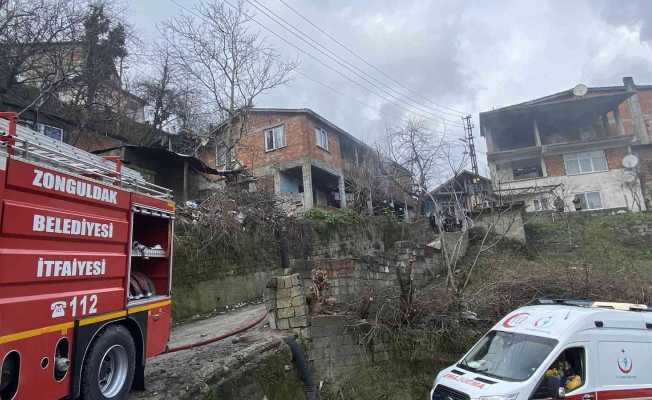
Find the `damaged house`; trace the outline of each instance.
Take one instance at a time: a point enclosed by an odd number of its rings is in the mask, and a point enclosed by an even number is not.
[[[245,168],[255,179],[250,183],[249,190],[263,190],[272,191],[292,203],[297,210],[308,210],[314,207],[329,208],[346,208],[353,202],[352,194],[349,190],[351,182],[360,171],[369,168],[370,160],[379,160],[375,150],[315,112],[309,109],[255,108],[247,111],[244,128],[241,120],[234,121],[234,131],[242,132],[229,152],[234,168]],[[223,138],[218,137],[214,142],[200,150],[200,158],[207,164],[221,170],[226,170],[228,149]],[[396,190],[388,186],[383,190],[388,198],[385,203],[404,210],[409,201]]]
[[[581,84],[572,89],[530,101],[486,112],[480,114],[481,135],[486,138],[488,162],[495,193],[499,201],[524,200],[528,211],[560,210],[573,211],[608,209],[645,210],[649,199],[649,185],[642,173],[641,164],[648,165],[651,157],[643,155],[652,138],[652,85],[637,86],[631,77],[625,77],[622,86],[598,87],[587,87]]]
[[[487,207],[493,204],[493,195],[491,181],[485,177],[477,175],[470,171],[466,170],[462,170],[454,176],[438,186],[430,192],[431,197],[438,203],[439,209],[452,215],[458,212],[466,213],[479,208]],[[428,216],[434,208],[430,196],[424,205],[424,214]]]

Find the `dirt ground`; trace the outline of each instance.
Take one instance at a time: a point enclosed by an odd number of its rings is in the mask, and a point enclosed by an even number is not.
[[[208,382],[219,382],[222,377],[228,376],[256,358],[263,356],[266,352],[275,351],[283,344],[279,335],[267,327],[265,320],[253,328],[236,336],[214,343],[200,347],[168,354],[164,354],[149,360],[146,370],[146,391],[132,393],[130,400],[144,399],[153,400],[195,398],[205,397],[209,390]],[[263,304],[246,307],[207,319],[180,325],[173,328],[170,344],[170,348],[211,338],[230,332],[258,319],[266,312]]]

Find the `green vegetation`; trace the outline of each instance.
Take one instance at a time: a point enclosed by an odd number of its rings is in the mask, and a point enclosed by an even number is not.
[[[342,209],[326,210],[317,208],[313,208],[304,214],[304,218],[314,221],[322,222],[333,225],[345,224],[343,225],[359,224],[363,221],[363,217],[358,213],[351,209]]]
[[[364,400],[389,399],[424,399],[438,371],[453,362],[487,329],[499,318],[515,308],[531,303],[540,297],[583,298],[651,304],[652,297],[652,213],[641,213],[595,217],[576,216],[555,221],[537,219],[526,224],[528,237],[532,239],[532,245],[526,248],[515,242],[503,239],[498,245],[482,252],[462,301],[466,309],[476,312],[479,319],[478,325],[462,326],[448,330],[448,334],[439,335],[430,327],[410,330],[406,336],[404,328],[392,338],[388,362],[368,363],[345,374],[329,391],[325,399],[330,400],[352,399]],[[471,231],[469,251],[457,266],[466,271],[480,248],[478,232]],[[420,295],[445,303],[446,290],[442,282],[430,287]],[[446,309],[445,304],[439,304],[439,309]]]

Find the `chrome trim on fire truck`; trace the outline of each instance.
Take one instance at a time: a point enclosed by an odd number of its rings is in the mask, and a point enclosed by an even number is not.
[[[172,190],[147,181],[138,171],[123,166],[118,162],[110,160],[48,137],[25,126],[16,124],[16,132],[12,135],[8,133],[10,122],[4,118],[0,118],[0,131],[6,130],[5,136],[9,136],[16,143],[8,142],[4,146],[9,154],[13,151],[13,158],[31,162],[36,158],[68,171],[74,170],[86,175],[91,174],[96,176],[98,181],[110,182],[135,189],[134,191],[162,199],[172,199]]]
[[[174,211],[167,210],[145,205],[138,204],[134,204],[132,207],[132,211],[139,214],[160,217],[168,219],[174,219]]]

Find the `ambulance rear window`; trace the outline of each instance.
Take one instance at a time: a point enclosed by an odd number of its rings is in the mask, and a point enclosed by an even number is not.
[[[538,368],[558,343],[555,339],[510,332],[491,331],[477,343],[467,356],[459,363],[458,367],[499,379],[510,381],[523,381],[529,378]]]

